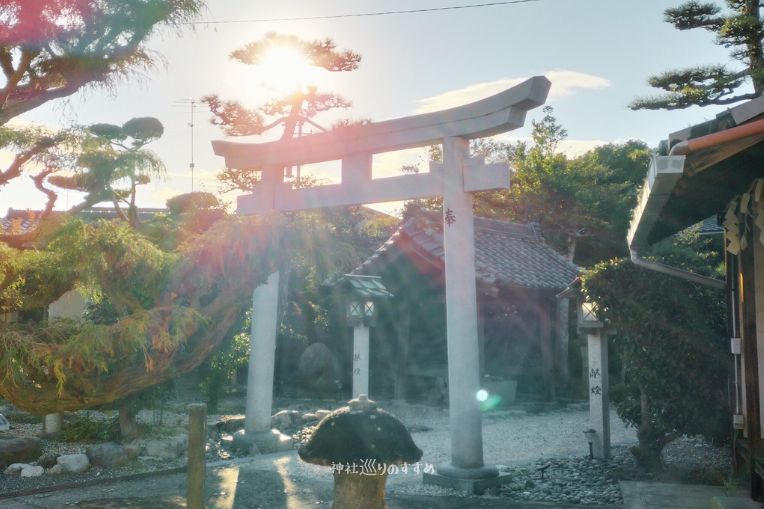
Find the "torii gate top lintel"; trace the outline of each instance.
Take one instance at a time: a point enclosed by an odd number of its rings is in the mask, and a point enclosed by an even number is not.
[[[443,195],[442,168],[435,163],[429,173],[371,180],[371,166],[373,154],[426,146],[442,142],[449,138],[473,139],[497,134],[522,127],[527,111],[545,103],[551,84],[544,76],[536,76],[495,95],[469,104],[435,112],[338,129],[333,131],[266,143],[236,143],[217,140],[212,142],[215,154],[224,157],[228,168],[263,168],[270,176],[252,194],[238,197],[239,214],[253,214],[271,211],[285,211],[334,206],[384,202]],[[342,183],[303,189],[291,189],[283,184],[279,171],[286,166],[316,163],[342,159]],[[477,159],[467,159],[467,165],[475,167],[464,173],[463,191],[471,192],[509,187],[509,176],[505,165],[484,165]]]
[[[329,132],[264,143],[239,143],[216,140],[212,142],[215,154],[225,157],[227,168],[243,168],[300,165],[340,159],[350,153],[378,153],[425,146],[440,142],[444,137],[461,137],[471,139],[489,136],[522,127],[526,111],[544,104],[551,84],[544,76],[536,76],[497,94],[469,104],[435,112],[338,129]]]

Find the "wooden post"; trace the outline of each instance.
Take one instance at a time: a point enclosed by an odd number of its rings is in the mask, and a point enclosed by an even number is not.
[[[553,373],[553,368],[554,364],[553,353],[551,319],[550,315],[551,313],[549,306],[543,305],[538,308],[538,315],[539,325],[538,329],[539,337],[539,342],[542,360],[542,376],[544,388],[544,399],[551,400],[555,398],[555,393]],[[535,296],[539,302],[542,300],[540,295]]]
[[[569,352],[569,320],[570,300],[567,298],[559,298],[556,303],[556,324],[557,336],[556,363],[558,368],[559,380],[560,387],[567,388],[569,384],[569,366],[568,362]]]
[[[407,299],[401,298],[397,307],[398,313],[396,325],[397,340],[396,359],[396,374],[394,382],[394,398],[397,400],[405,400],[406,394],[406,376],[405,371],[408,360],[409,352],[409,344],[411,315]]]
[[[742,301],[742,350],[745,394],[746,420],[745,426],[747,431],[749,446],[749,455],[748,459],[751,473],[751,492],[752,498],[757,499],[763,495],[762,481],[754,468],[754,462],[760,450],[761,440],[759,384],[756,320],[755,283],[756,279],[753,243],[759,240],[749,233],[749,247],[740,252],[740,268],[743,280],[741,297]]]
[[[188,406],[189,416],[187,476],[187,509],[204,509],[205,462],[206,446],[206,405],[202,403],[196,403]]]

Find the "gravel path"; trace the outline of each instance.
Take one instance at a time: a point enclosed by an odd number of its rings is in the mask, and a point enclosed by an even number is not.
[[[566,407],[548,407],[542,412],[531,412],[519,408],[483,414],[484,457],[487,464],[494,464],[511,477],[511,482],[503,487],[499,495],[503,499],[571,504],[617,505],[622,502],[616,476],[635,467],[629,448],[636,443],[635,431],[625,426],[615,413],[611,412],[611,439],[613,446],[613,458],[606,462],[588,460],[588,445],[582,433],[588,426],[588,412],[586,404],[573,404]],[[389,493],[425,495],[464,496],[456,492],[422,484],[421,470],[449,461],[450,455],[449,420],[447,410],[442,408],[380,401],[380,406],[398,416],[411,430],[415,442],[424,452],[419,469],[388,477]],[[0,475],[0,494],[49,484],[78,482],[101,477],[105,478],[182,465],[182,459],[171,462],[154,463],[140,461],[119,469],[92,469],[84,474],[30,479]],[[699,438],[686,438],[669,445],[664,454],[666,463],[704,470],[710,465],[722,472],[731,456],[724,448],[714,448]],[[247,460],[256,470],[285,472],[295,482],[330,482],[331,475],[328,469],[303,463],[293,453],[283,457],[257,456]],[[227,453],[219,448],[221,441],[219,436],[208,454],[208,462],[227,457]],[[77,444],[63,446],[45,442],[46,451],[72,452],[78,448]],[[170,413],[168,421],[172,428],[184,426],[184,416],[179,413]],[[316,408],[334,408],[343,403],[322,402]],[[21,434],[35,434],[35,425],[27,425]],[[538,468],[549,464],[542,481]],[[303,402],[293,405],[284,405],[276,409],[305,406]]]

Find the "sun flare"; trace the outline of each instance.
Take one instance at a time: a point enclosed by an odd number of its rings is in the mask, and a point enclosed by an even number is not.
[[[259,65],[264,86],[281,94],[289,94],[310,86],[317,86],[321,76],[321,69],[311,64],[310,60],[296,48],[288,46],[271,46],[263,57]]]

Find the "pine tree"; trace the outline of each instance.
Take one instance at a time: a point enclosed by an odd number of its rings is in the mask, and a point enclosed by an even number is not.
[[[630,105],[630,109],[680,109],[695,105],[728,105],[760,96],[764,90],[764,55],[762,48],[764,29],[760,0],[726,0],[727,10],[713,2],[705,3],[691,0],[677,7],[665,10],[665,20],[680,30],[703,29],[716,34],[716,44],[730,49],[732,58],[743,65],[735,69],[725,64],[708,65],[668,71],[648,78],[648,84],[666,92],[657,96],[636,98]],[[748,86],[753,90],[748,92],[744,91]]]
[[[300,134],[301,129],[306,123],[321,131],[328,130],[311,119],[320,113],[338,108],[347,108],[352,104],[336,93],[321,92],[314,86],[309,86],[304,89],[297,89],[287,96],[274,98],[255,108],[248,108],[237,101],[225,101],[215,94],[203,97],[213,114],[212,123],[221,127],[228,136],[261,135],[274,128],[284,126],[280,139],[288,139]],[[309,64],[333,72],[353,71],[358,68],[362,56],[349,50],[338,51],[332,39],[305,41],[291,35],[268,33],[262,40],[253,42],[231,53],[230,59],[249,65],[258,65],[273,48],[293,48],[303,55]],[[218,177],[226,191],[236,190],[251,191],[253,183],[257,181],[258,168],[224,170]],[[346,120],[336,126],[349,125]]]

